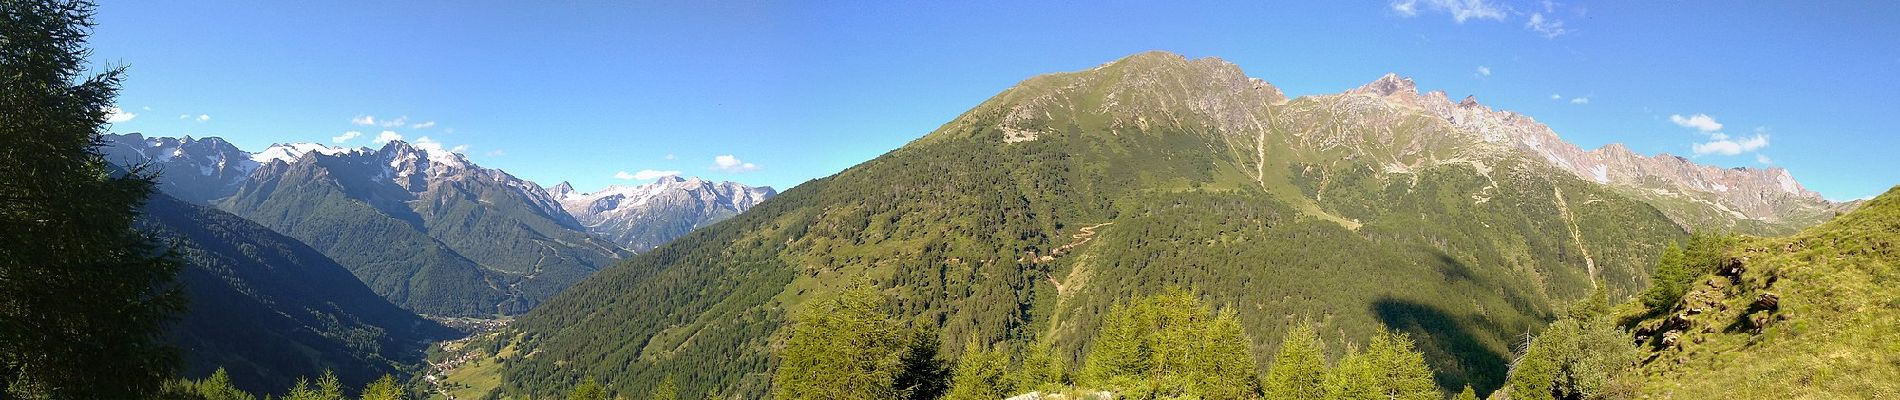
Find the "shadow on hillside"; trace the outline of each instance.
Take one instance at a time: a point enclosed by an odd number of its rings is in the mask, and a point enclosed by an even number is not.
[[[1428,249],[1439,262],[1438,272],[1448,281],[1464,281],[1482,284],[1475,275],[1469,266],[1446,253],[1436,249]]]
[[[1487,393],[1502,386],[1507,372],[1508,355],[1503,350],[1485,346],[1487,339],[1504,335],[1500,327],[1481,319],[1456,316],[1432,306],[1401,299],[1386,298],[1377,301],[1370,307],[1374,314],[1387,328],[1407,333],[1425,355],[1428,363],[1435,371],[1435,382],[1441,388],[1455,393],[1468,383],[1479,393]]]

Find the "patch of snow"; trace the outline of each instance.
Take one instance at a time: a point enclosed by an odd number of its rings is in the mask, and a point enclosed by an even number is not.
[[[333,156],[358,153],[365,149],[352,149],[337,147],[331,147],[314,143],[292,143],[288,144],[275,144],[263,150],[252,154],[250,159],[261,164],[273,161],[283,161],[287,163],[294,162],[305,154],[314,153]]]
[[[1607,165],[1597,165],[1592,169],[1592,173],[1598,183],[1608,183],[1609,181],[1607,175]]]

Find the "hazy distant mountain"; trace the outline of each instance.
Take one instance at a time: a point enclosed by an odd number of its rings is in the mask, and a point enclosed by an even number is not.
[[[1271,357],[1287,326],[1310,320],[1330,337],[1366,337],[1381,327],[1405,331],[1416,339],[1446,389],[1470,383],[1486,393],[1502,384],[1513,338],[1545,324],[1559,308],[1601,286],[1618,296],[1640,290],[1664,245],[1687,235],[1681,223],[1611,180],[1620,174],[1661,174],[1638,167],[1606,167],[1604,181],[1522,148],[1525,135],[1493,126],[1515,120],[1479,107],[1410,101],[1396,78],[1343,94],[1287,98],[1276,88],[1219,59],[1189,60],[1167,53],[1143,53],[1084,71],[1037,76],[1010,88],[905,146],[826,178],[800,185],[727,222],[699,230],[588,279],[516,321],[521,357],[507,360],[507,392],[534,396],[589,375],[639,394],[671,375],[691,394],[710,389],[756,397],[768,391],[788,313],[858,281],[872,282],[889,300],[886,312],[939,331],[950,355],[972,343],[1020,350],[1033,341],[1052,340],[1069,365],[1080,365],[1104,313],[1115,301],[1179,286],[1197,291],[1210,303],[1233,307],[1260,357]]]
[[[448,150],[393,141],[379,149],[330,147],[311,143],[278,144],[254,153],[245,153],[218,139],[180,140],[109,134],[104,151],[113,162],[156,162],[163,172],[161,190],[185,198],[205,201],[307,243],[347,267],[377,293],[406,308],[426,314],[471,315],[522,312],[570,284],[632,253],[616,245],[593,237],[539,186],[499,170],[483,168]]]
[[[753,187],[729,181],[716,183],[699,179],[665,176],[649,184],[633,186],[610,186],[597,192],[579,193],[566,181],[546,190],[592,234],[637,251],[649,250],[699,228],[730,218],[777,194],[771,187]]]
[[[315,377],[333,370],[345,384],[355,388],[386,373],[399,375],[418,369],[426,342],[454,337],[456,332],[400,308],[373,293],[344,268],[312,248],[245,219],[206,206],[194,205],[163,194],[153,194],[145,207],[140,227],[163,243],[174,245],[187,266],[179,276],[189,301],[187,312],[171,326],[169,340],[181,350],[188,376],[206,376],[219,367],[226,368],[235,384],[253,392],[279,392],[300,377]]]

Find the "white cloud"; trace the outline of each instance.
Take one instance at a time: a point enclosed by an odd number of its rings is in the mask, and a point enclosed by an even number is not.
[[[1492,72],[1491,69],[1486,66],[1478,66],[1476,70],[1477,74],[1481,76],[1491,76]]]
[[[362,136],[362,132],[356,131],[347,131],[342,134],[338,136],[332,138],[333,143],[343,143],[354,139],[358,137]]]
[[[426,122],[410,125],[409,128],[414,129],[427,129],[436,126],[436,121],[428,121]]]
[[[207,114],[192,115],[188,114],[180,114],[179,119],[191,121],[200,122],[200,123],[209,121],[212,117]]]
[[[368,126],[376,125],[377,123],[374,117],[369,115],[361,115],[356,117],[355,117],[350,120],[352,124]]]
[[[407,123],[406,116],[402,116],[392,120],[388,120],[378,123],[379,126],[386,127],[399,127],[403,126]]]
[[[1564,25],[1563,21],[1552,18],[1547,18],[1541,13],[1532,13],[1525,25],[1526,29],[1536,32],[1547,38],[1554,38],[1571,32]]]
[[[1390,8],[1396,13],[1405,17],[1413,17],[1419,15],[1421,11],[1434,11],[1443,12],[1450,15],[1456,22],[1461,24],[1471,19],[1486,19],[1500,21],[1504,20],[1506,16],[1505,10],[1487,0],[1423,0],[1424,10],[1420,10],[1420,0],[1399,0],[1390,3]]]
[[[107,121],[109,123],[120,123],[129,121],[135,118],[137,115],[133,113],[124,111],[117,107],[108,107],[106,110],[108,114]]]
[[[1757,153],[1756,156],[1756,161],[1762,164],[1767,165],[1771,165],[1774,163],[1770,158],[1763,154]]]
[[[673,170],[662,170],[645,169],[631,173],[624,171],[617,172],[614,176],[616,179],[627,180],[651,180],[667,176],[676,176],[681,174],[681,171]]]
[[[1710,142],[1697,143],[1692,146],[1693,152],[1698,156],[1711,154],[1731,156],[1758,150],[1769,145],[1768,135],[1758,133],[1752,137],[1736,140],[1720,133],[1715,133]]]
[[[1402,0],[1400,1],[1395,1],[1390,4],[1391,9],[1398,14],[1404,17],[1413,17],[1417,15],[1416,0]]]
[[[505,156],[506,152],[501,149],[495,149],[486,153],[486,155],[491,156]]]
[[[1555,100],[1559,100],[1563,97],[1559,94],[1551,94],[1549,99]]]
[[[1705,114],[1697,114],[1687,117],[1677,114],[1672,114],[1669,118],[1671,122],[1680,126],[1696,129],[1702,132],[1716,132],[1721,130],[1723,126],[1712,117]]]
[[[444,143],[438,142],[427,136],[421,136],[410,142],[413,147],[425,151],[439,154],[444,151],[452,153],[464,153],[471,147],[468,145],[459,145],[451,147],[445,147]]]
[[[670,154],[666,154],[663,158],[666,160],[676,160],[677,158],[674,154],[668,153]]]
[[[1570,103],[1575,104],[1589,104],[1591,100],[1587,97],[1578,97],[1570,99]]]
[[[755,171],[759,169],[757,165],[748,162],[744,162],[732,155],[720,155],[715,157],[713,169],[731,172],[744,172]]]
[[[393,141],[402,140],[403,136],[394,131],[384,130],[378,134],[378,136],[372,140],[372,144],[381,144]]]

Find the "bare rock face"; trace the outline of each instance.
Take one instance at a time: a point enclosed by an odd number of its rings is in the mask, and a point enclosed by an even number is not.
[[[252,155],[217,137],[198,139],[187,136],[181,138],[161,137],[146,137],[139,133],[104,135],[105,143],[98,149],[110,163],[126,166],[146,165],[148,170],[160,174],[158,188],[169,195],[196,204],[206,204],[230,194],[247,179],[249,174],[259,166]]]
[[[580,193],[564,182],[547,190],[569,214],[573,215],[588,232],[636,251],[649,250],[700,227],[707,226],[738,214],[778,194],[771,187],[753,187],[733,182],[711,182],[696,178],[666,176],[646,185],[630,186],[612,186],[593,193]]]
[[[1505,146],[1583,179],[1613,186],[1656,205],[1683,225],[1693,228],[1736,228],[1723,222],[1741,220],[1798,228],[1818,223],[1842,207],[1801,186],[1784,168],[1726,168],[1697,164],[1683,157],[1666,154],[1642,156],[1617,143],[1587,151],[1561,139],[1551,128],[1526,115],[1491,109],[1470,96],[1455,104],[1441,91],[1420,94],[1414,81],[1389,73],[1368,84],[1335,96],[1376,98],[1392,106],[1420,110],[1488,143]]]

